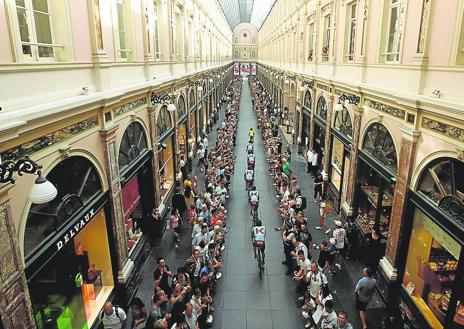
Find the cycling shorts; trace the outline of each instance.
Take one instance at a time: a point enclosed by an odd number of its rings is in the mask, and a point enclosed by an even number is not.
[[[260,240],[256,241],[256,239],[253,243],[254,246],[260,248],[264,250],[265,248],[265,241]]]

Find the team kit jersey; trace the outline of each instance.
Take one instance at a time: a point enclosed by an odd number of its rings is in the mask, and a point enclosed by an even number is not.
[[[257,191],[251,191],[249,192],[250,202],[258,202],[259,200],[259,192]]]
[[[253,232],[254,241],[260,241],[264,242],[265,240],[265,226],[256,226],[252,228]]]
[[[253,170],[246,170],[245,173],[245,178],[248,182],[249,181],[253,180],[254,173]]]

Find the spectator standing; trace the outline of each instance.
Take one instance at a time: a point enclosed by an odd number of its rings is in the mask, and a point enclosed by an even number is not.
[[[103,313],[101,318],[102,324],[103,322],[104,329],[121,329],[125,326],[126,320],[126,314],[122,308],[115,306],[110,302],[106,302],[103,308]]]
[[[320,329],[333,329],[334,327],[337,323],[337,315],[335,311],[333,309],[333,301],[331,300],[326,300],[324,304],[324,310],[321,319]]]
[[[312,165],[313,176],[316,176],[318,169],[318,154],[317,152],[313,150]]]
[[[347,314],[346,312],[342,310],[343,311],[339,311],[338,315],[337,322],[333,329],[353,329],[353,328],[352,324],[347,322]]]
[[[185,180],[188,176],[188,171],[186,163],[183,155],[181,155],[179,163],[179,165],[182,175],[182,180]]]
[[[335,221],[336,228],[333,232],[333,237],[335,240],[335,244],[337,251],[337,255],[338,261],[335,265],[340,271],[341,269],[340,259],[344,253],[346,236],[346,233],[342,223],[339,219]]]
[[[184,213],[187,209],[187,205],[185,201],[184,194],[183,196],[180,192],[180,188],[176,187],[174,195],[172,196],[171,205],[174,209],[178,210],[179,214],[181,217],[182,219]]]
[[[135,297],[131,304],[131,329],[143,329],[144,327],[145,322],[147,318],[147,310],[144,304],[140,298],[136,297]]]
[[[155,270],[153,274],[155,286],[156,286],[160,288],[169,296],[171,295],[171,288],[168,282],[169,278],[173,276],[163,257],[159,257],[157,260],[158,265],[159,265],[157,269]]]
[[[205,160],[207,158],[208,154],[208,148],[209,146],[208,137],[205,133],[203,140],[203,143],[205,151],[204,158],[205,156]]]
[[[376,280],[372,276],[372,271],[369,267],[363,268],[363,276],[358,282],[354,291],[356,298],[356,307],[359,312],[359,314],[362,324],[362,329],[366,329],[367,327],[365,313],[367,306],[371,300],[373,296],[375,290],[376,284]]]
[[[314,185],[314,202],[316,202],[318,201],[318,197],[322,197],[323,187],[323,178],[321,174],[320,173],[316,173],[318,174],[315,174]]]
[[[327,205],[326,200],[324,196],[322,196],[320,201],[320,205],[319,216],[320,214],[319,221],[319,226],[316,227],[316,229],[321,230],[325,229],[325,233],[328,234],[331,230],[332,229],[328,228],[325,222],[326,214],[327,211],[326,210]]]
[[[311,173],[311,175],[313,171],[312,168],[313,153],[313,150],[309,148],[306,154],[307,168],[306,173]]]

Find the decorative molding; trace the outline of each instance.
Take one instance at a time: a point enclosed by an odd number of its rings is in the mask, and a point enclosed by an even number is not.
[[[399,118],[404,119],[405,117],[406,112],[405,111],[385,104],[366,98],[364,103],[366,106],[371,108],[391,115]]]
[[[383,272],[390,282],[394,282],[397,280],[398,276],[397,269],[393,267],[389,261],[386,257],[384,257],[380,260],[379,267],[381,268]]]
[[[35,152],[68,139],[85,131],[93,128],[98,126],[98,117],[94,115],[94,117],[87,119],[61,129],[48,134],[29,142],[23,144],[13,149],[11,149],[1,154],[2,161],[9,160],[15,161],[16,160],[22,158],[26,155],[30,155]]]
[[[116,117],[124,114],[137,108],[148,104],[147,97],[143,97],[141,98],[125,104],[121,106],[117,107],[112,110],[114,114],[114,117]]]
[[[454,195],[447,195],[442,198],[439,203],[438,207],[457,220],[462,224],[464,224],[464,203]]]
[[[332,88],[331,87],[320,83],[316,83],[317,88],[321,89],[330,93],[332,92]]]
[[[456,152],[457,154],[457,158],[462,161],[464,161],[464,150],[460,149],[457,149]]]
[[[421,125],[424,128],[429,129],[451,138],[461,142],[464,142],[464,129],[440,122],[430,118],[424,117],[423,117]]]

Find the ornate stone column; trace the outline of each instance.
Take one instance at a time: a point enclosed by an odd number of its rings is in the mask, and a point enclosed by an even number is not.
[[[13,221],[9,196],[9,191],[13,185],[8,183],[0,189],[0,293],[1,297],[0,308],[1,323],[3,328],[26,329],[36,328],[35,320],[33,315],[30,297],[26,280],[22,256],[20,253],[18,237]]]
[[[154,155],[152,159],[153,173],[153,182],[155,189],[155,196],[156,204],[159,205],[161,201],[160,196],[160,185],[158,181],[158,174],[159,170],[158,159],[158,150],[157,141],[158,135],[156,121],[156,110],[153,106],[148,109],[149,120],[150,124],[149,130],[150,128],[150,137],[153,149],[153,153]],[[195,114],[196,116],[196,111]]]
[[[330,135],[331,124],[332,120],[333,112],[334,96],[330,94],[329,99],[327,106],[327,111],[326,126],[324,146],[325,153],[324,155],[323,170],[322,174],[325,182],[328,180],[328,170],[330,163],[331,152],[330,145],[331,136]]]
[[[380,267],[386,276],[391,282],[396,281],[397,275],[396,271],[399,240],[403,225],[403,219],[407,205],[407,196],[409,189],[409,184],[412,174],[415,150],[420,132],[405,126],[401,127],[402,133],[401,146],[400,150],[397,176],[394,193],[391,217],[389,227],[389,237],[388,237],[385,257],[380,262]]]
[[[356,177],[358,165],[358,158],[360,139],[360,135],[361,121],[363,109],[362,107],[353,107],[353,113],[352,132],[353,132],[351,148],[350,153],[350,168],[346,188],[346,193],[345,200],[341,206],[342,214],[346,217],[352,216],[353,209],[352,209],[354,198],[356,183]]]
[[[121,190],[120,175],[117,160],[116,142],[115,138],[119,125],[115,125],[110,127],[100,130],[100,134],[105,146],[105,153],[106,171],[109,182],[109,189],[110,205],[112,217],[112,227],[116,250],[118,274],[118,283],[125,283],[129,275],[134,268],[134,264],[132,260],[128,259],[127,245],[122,204]]]

